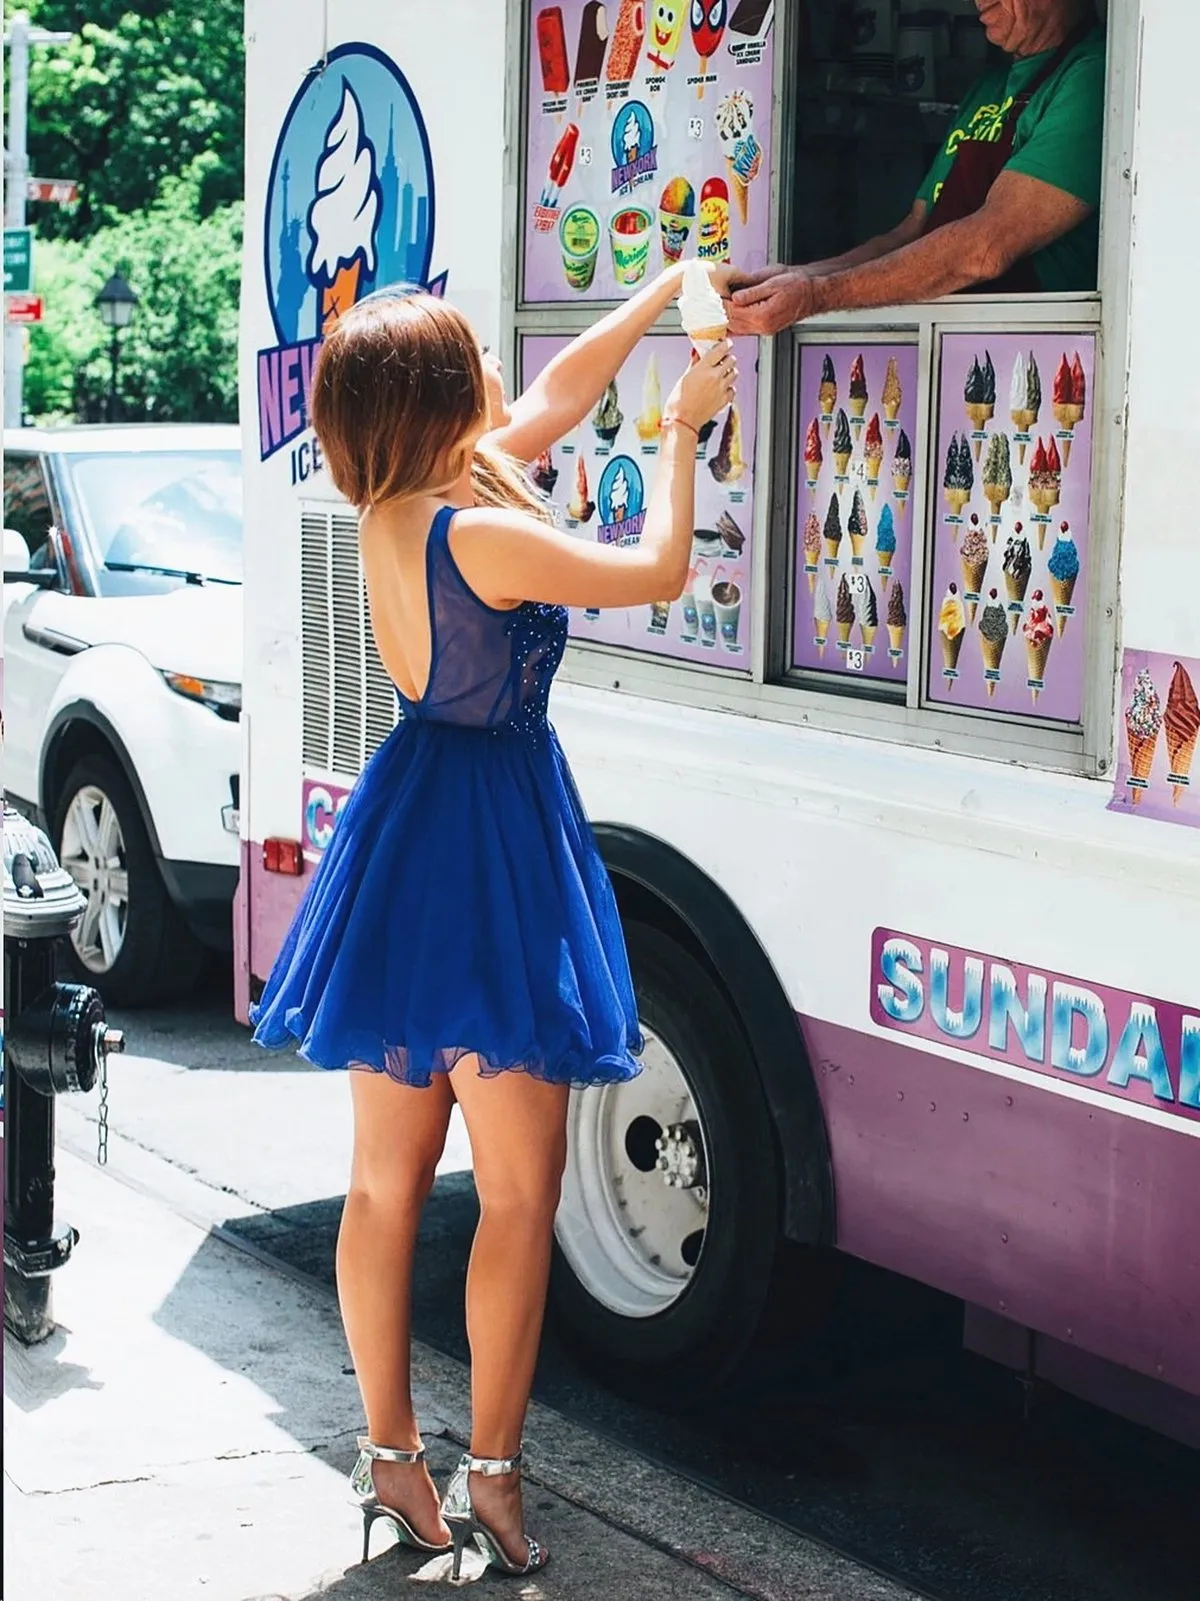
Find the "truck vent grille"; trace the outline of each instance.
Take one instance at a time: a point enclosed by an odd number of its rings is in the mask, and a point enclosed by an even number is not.
[[[357,521],[351,512],[309,505],[301,515],[303,761],[306,767],[351,780],[397,724],[397,700],[374,644],[358,546]]]

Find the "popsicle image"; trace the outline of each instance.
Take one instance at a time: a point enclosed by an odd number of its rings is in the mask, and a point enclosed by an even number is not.
[[[950,583],[940,609],[938,623],[938,633],[941,644],[945,672],[956,671],[967,624],[964,608],[956,584]],[[954,681],[950,678],[949,683],[951,687]]]
[[[569,521],[578,524],[586,524],[592,517],[594,510],[594,502],[590,499],[587,473],[584,459],[581,455],[577,460],[574,492],[567,506],[567,516]]]
[[[849,383],[849,404],[850,416],[857,427],[861,427],[868,399],[868,394],[863,357],[860,353],[855,358],[851,367]]]
[[[1023,631],[1027,655],[1028,678],[1037,682],[1030,690],[1035,705],[1040,695],[1040,685],[1044,681],[1046,664],[1054,638],[1054,626],[1042,592],[1039,588],[1032,593],[1030,607]]]
[[[1172,789],[1172,804],[1177,807],[1183,790],[1190,782],[1190,772],[1200,731],[1200,703],[1188,672],[1179,661],[1173,663],[1173,675],[1167,698],[1164,722],[1169,764],[1169,781]]]
[[[545,7],[538,14],[536,20],[536,33],[544,92],[548,95],[565,95],[571,87],[565,34],[561,6]]]
[[[341,107],[327,129],[316,175],[315,197],[308,210],[307,223],[312,242],[306,269],[319,291],[319,330],[325,332],[340,314],[357,303],[361,276],[373,277],[377,269],[376,241],[382,190],[375,169],[373,147],[364,134],[361,106],[349,84],[343,79]]]
[[[746,463],[741,452],[741,426],[738,405],[734,402],[727,413],[718,451],[708,464],[710,472],[715,480],[722,485],[733,484],[742,478],[746,470]]]
[[[586,85],[590,88],[598,82],[608,41],[607,7],[598,0],[588,0],[583,9],[575,65],[575,83],[577,92]]]
[[[903,392],[899,377],[897,361],[893,355],[888,360],[884,383],[881,394],[881,400],[886,421],[892,423],[897,422],[903,399]]]
[[[873,501],[876,497],[884,450],[882,434],[878,413],[874,413],[866,429],[863,458],[866,471],[866,480]]]
[[[977,432],[983,429],[986,422],[994,416],[996,396],[995,373],[990,354],[985,351],[985,365],[981,367],[976,356],[972,362],[964,387],[964,400],[966,412],[973,428]],[[981,452],[981,441],[974,440],[974,455],[978,462]]]
[[[697,87],[699,98],[703,98],[705,77],[710,59],[716,54],[724,34],[727,20],[727,0],[691,0],[690,22],[693,42],[699,61],[700,80]]]
[[[635,420],[635,428],[642,443],[658,442],[662,419],[661,390],[656,357],[652,352],[648,359],[644,378],[642,411]]]
[[[824,657],[829,627],[833,619],[833,610],[829,597],[827,587],[823,578],[818,578],[816,585],[813,609],[814,627],[819,659]]]
[[[667,73],[675,62],[687,16],[687,0],[657,0],[650,6],[650,18],[646,42],[646,62],[658,73]]]
[[[853,447],[850,432],[850,425],[845,411],[839,408],[834,425],[833,442],[833,451],[836,477],[846,478]]]
[[[739,87],[719,102],[715,116],[716,126],[726,161],[729,180],[737,204],[740,221],[744,227],[748,220],[749,186],[759,173],[762,161],[762,149],[753,129],[754,104],[747,92]]]
[[[690,260],[684,263],[681,288],[678,300],[679,312],[682,325],[698,355],[703,355],[712,345],[725,339],[728,325],[724,304],[713,284],[711,275],[702,261]]]
[[[820,523],[815,513],[810,511],[806,518],[803,535],[803,550],[804,562],[807,573],[810,593],[815,591],[821,553],[822,536]]]
[[[889,595],[886,617],[890,646],[890,654],[894,666],[898,666],[899,660],[903,652],[905,635],[908,621],[903,586],[898,580]]]
[[[822,468],[823,458],[819,423],[816,418],[810,422],[806,435],[804,451],[805,474],[810,492],[814,492]]]
[[[544,208],[553,209],[557,208],[561,192],[568,181],[574,166],[580,133],[578,125],[572,123],[567,125],[551,156],[546,183],[540,196],[539,205]]]
[[[635,74],[645,32],[645,0],[622,0],[609,49],[605,70],[606,82],[628,85]]]
[[[1069,524],[1065,521],[1060,524],[1060,529],[1048,563],[1048,568],[1056,609],[1058,636],[1064,636],[1069,614],[1061,608],[1069,608],[1080,571],[1080,561],[1077,547],[1070,533]]]
[[[838,398],[838,389],[836,375],[831,356],[827,353],[823,356],[821,378],[819,386],[819,406],[826,429],[826,435]]]

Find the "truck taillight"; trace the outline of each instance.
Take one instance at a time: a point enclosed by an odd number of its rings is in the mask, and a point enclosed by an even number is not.
[[[281,838],[269,838],[263,842],[263,866],[266,871],[295,876],[300,876],[303,872],[303,857],[301,845],[297,841]]]

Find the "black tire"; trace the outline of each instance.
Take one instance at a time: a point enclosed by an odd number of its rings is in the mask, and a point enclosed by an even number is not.
[[[128,876],[128,905],[124,941],[110,968],[101,974],[86,966],[69,940],[65,946],[65,963],[78,982],[94,985],[110,1005],[139,1006],[179,998],[192,990],[203,966],[203,952],[165,890],[135,794],[114,758],[93,752],[75,764],[51,807],[52,842],[61,856],[65,821],[73,799],[85,786],[100,790],[115,809],[125,844],[125,866]]]
[[[736,1016],[712,976],[690,953],[655,928],[633,923],[626,930],[641,1019],[673,1053],[692,1089],[712,1167],[708,1220],[702,1249],[687,1287],[672,1305],[652,1317],[622,1317],[589,1294],[556,1242],[551,1304],[571,1350],[580,1353],[611,1387],[642,1393],[650,1387],[658,1402],[684,1403],[698,1390],[727,1375],[756,1332],[771,1285],[779,1233],[779,1179],[773,1125],[751,1053]]]

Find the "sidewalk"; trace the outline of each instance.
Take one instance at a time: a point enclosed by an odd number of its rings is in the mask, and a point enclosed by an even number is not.
[[[361,1525],[346,1488],[361,1411],[333,1298],[212,1234],[228,1198],[119,1137],[104,1171],[59,1145],[58,1211],[82,1233],[74,1259],[54,1280],[58,1333],[35,1350],[5,1342],[5,1593],[11,1601],[302,1601],[319,1596],[361,1601],[395,1596],[422,1564],[375,1529],[372,1562],[360,1566]],[[914,1601],[905,1590],[655,1466],[537,1406],[528,1420],[526,1505],[531,1527],[555,1555],[547,1570],[508,1593],[548,1601],[702,1601],[744,1594],[767,1601]],[[457,1458],[467,1421],[467,1375],[461,1364],[418,1346],[413,1377],[434,1471],[442,1479]]]

